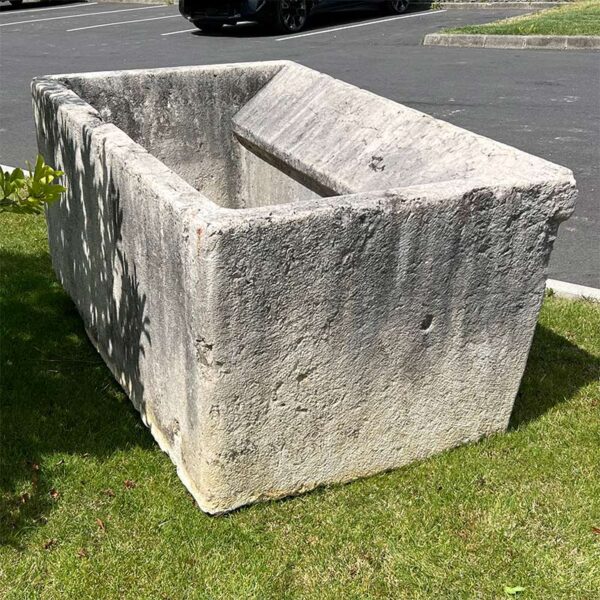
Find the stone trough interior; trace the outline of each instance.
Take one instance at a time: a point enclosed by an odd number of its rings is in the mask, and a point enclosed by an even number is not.
[[[541,179],[552,176],[551,164],[442,122],[426,115],[292,63],[274,62],[251,68],[241,64],[218,68],[118,72],[63,79],[63,83],[97,110],[105,122],[113,123],[210,200],[225,208],[243,209],[339,195],[474,179],[489,183],[519,181],[519,174],[535,168]]]
[[[282,168],[274,167],[247,148],[232,132],[232,119],[277,73],[283,67],[279,62],[260,69],[232,68],[220,71],[199,71],[197,77],[190,77],[188,72],[175,69],[168,72],[149,73],[129,72],[118,76],[73,78],[65,81],[68,87],[97,110],[104,121],[113,123],[200,192],[218,205],[228,208],[249,208],[321,196],[290,177]]]

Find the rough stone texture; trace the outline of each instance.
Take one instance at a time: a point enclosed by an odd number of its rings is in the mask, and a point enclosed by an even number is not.
[[[203,510],[215,514],[263,499],[280,497],[390,469],[506,428],[525,363],[544,289],[545,270],[559,223],[570,215],[576,193],[572,172],[295,64],[264,63],[47,77],[34,80],[33,93],[40,152],[66,174],[68,193],[47,215],[52,258],[58,277],[77,305],[92,340]]]

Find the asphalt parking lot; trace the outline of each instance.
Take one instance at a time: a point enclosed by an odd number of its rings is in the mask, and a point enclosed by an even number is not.
[[[291,59],[445,120],[572,168],[579,184],[580,196],[575,215],[561,227],[548,273],[551,278],[600,288],[600,208],[598,167],[600,151],[600,72],[598,54],[574,51],[526,51],[424,47],[419,44],[426,33],[461,24],[484,22],[521,13],[514,10],[480,10],[414,11],[399,17],[381,17],[376,13],[339,14],[316,19],[308,31],[290,36],[277,36],[255,24],[244,24],[210,36],[198,31],[180,16],[175,6],[88,2],[64,3],[26,4],[16,9],[4,3],[0,8],[0,165],[21,165],[35,157],[36,148],[28,84],[34,76],[44,74],[278,59]]]

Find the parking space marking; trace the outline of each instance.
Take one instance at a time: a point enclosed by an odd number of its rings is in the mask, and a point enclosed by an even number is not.
[[[109,14],[119,13],[124,12],[146,10],[162,8],[167,8],[167,5],[156,5],[154,6],[148,6],[136,8],[122,9],[89,13],[84,12],[72,15],[68,15],[53,17],[49,17],[38,19],[32,19],[24,21],[20,21],[0,24],[0,27],[6,27],[23,24],[32,23],[38,23],[48,21],[95,16]]]
[[[162,33],[161,36],[168,36],[182,33],[199,31],[198,27],[193,29],[190,29],[175,31],[174,32]]]
[[[300,34],[296,34],[280,38],[275,38],[277,42],[285,41],[312,36],[320,35],[350,29],[362,27],[404,19],[444,13],[448,11],[444,10],[431,10],[418,13],[368,21],[351,25],[343,26],[317,31]]]
[[[125,21],[114,22],[76,28],[68,29],[67,32],[72,32],[91,29],[95,28],[99,28],[124,25],[134,23],[152,21],[166,19],[177,18],[181,18],[180,14],[172,15],[150,18]]]
[[[192,29],[180,30],[176,31],[159,34],[162,36],[168,36],[182,33],[191,32],[196,32],[201,31],[197,28]],[[235,26],[256,24],[252,21],[239,21],[237,22],[236,22]],[[234,27],[234,25],[229,25],[225,27]]]
[[[32,9],[28,9],[24,11],[20,11],[17,13],[13,10],[0,14],[0,16],[14,16],[17,14],[27,14],[37,12],[46,11],[50,11],[62,9],[84,7],[92,6],[98,4],[98,2],[75,2],[77,3],[67,4],[62,6],[54,7]]]

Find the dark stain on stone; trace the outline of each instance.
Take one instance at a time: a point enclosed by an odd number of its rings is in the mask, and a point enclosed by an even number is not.
[[[383,164],[383,160],[384,160],[383,156],[379,156],[373,155],[371,159],[371,161],[369,165],[370,169],[376,172],[381,172],[385,170],[385,165]]]
[[[431,329],[433,321],[433,315],[429,314],[427,314],[423,319],[420,326],[420,329],[425,332],[429,331]]]

